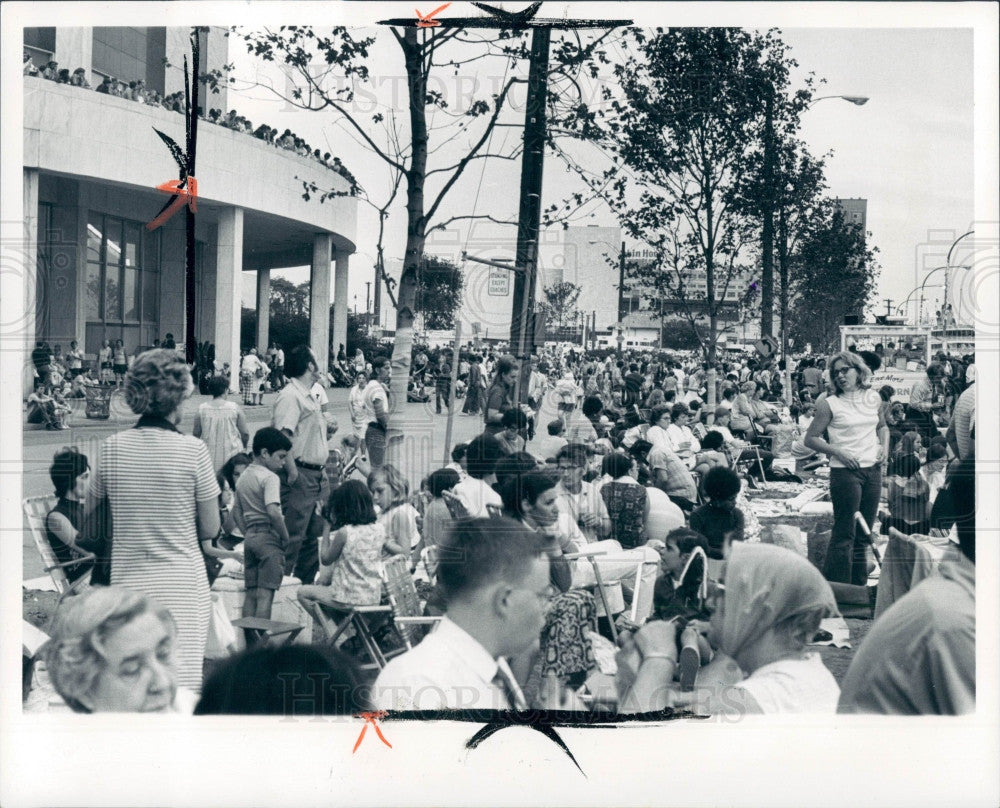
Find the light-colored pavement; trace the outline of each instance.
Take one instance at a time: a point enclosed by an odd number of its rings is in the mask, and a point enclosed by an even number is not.
[[[116,396],[111,407],[112,417],[107,421],[89,420],[84,417],[82,400],[69,420],[71,429],[61,431],[29,430],[24,432],[23,453],[22,498],[52,493],[48,471],[54,453],[63,446],[75,446],[94,462],[101,442],[110,434],[133,426],[137,419]],[[445,463],[444,452],[447,416],[435,414],[433,400],[425,404],[407,403],[402,418],[402,426],[408,440],[401,467],[414,486],[422,477]],[[459,399],[453,422],[452,445],[469,440],[482,431],[482,418],[475,416],[461,416],[459,412],[464,401]],[[30,534],[24,524],[21,537],[24,550],[23,575],[27,579],[44,575],[44,570]],[[258,428],[270,424],[273,404],[277,394],[265,394],[263,406],[243,407],[251,436]],[[347,406],[348,390],[344,388],[332,388],[328,393],[339,426],[338,435],[350,431],[350,419]],[[185,403],[180,429],[190,435],[194,413],[207,396],[195,396]],[[230,399],[239,401],[239,395],[231,395]]]

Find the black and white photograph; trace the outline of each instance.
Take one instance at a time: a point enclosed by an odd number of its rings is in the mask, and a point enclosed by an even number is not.
[[[465,805],[985,805],[1000,801],[1000,617],[997,405],[1000,400],[999,7],[990,3],[359,2],[206,2],[5,2],[1,11],[0,274],[0,558],[0,801],[6,806]]]

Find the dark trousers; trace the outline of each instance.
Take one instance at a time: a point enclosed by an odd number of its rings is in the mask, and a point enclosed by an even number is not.
[[[437,382],[435,387],[436,393],[435,397],[436,407],[436,413],[442,413],[442,399],[445,407],[450,407],[450,380],[447,381],[443,383],[439,381]]]
[[[830,581],[864,586],[868,577],[866,550],[869,541],[855,521],[855,513],[860,512],[870,529],[877,515],[882,483],[881,465],[875,465],[867,468],[851,469],[834,467],[830,468],[830,492],[834,515],[834,523],[824,571],[826,578]]]
[[[387,441],[386,430],[381,427],[377,422],[370,422],[367,428],[365,436],[365,442],[370,464],[373,469],[382,467],[385,462],[385,457]]]
[[[297,577],[304,584],[312,584],[319,569],[318,548],[318,537],[322,535],[323,519],[316,512],[316,504],[325,505],[329,495],[329,484],[324,471],[298,467],[298,476],[293,484],[289,484],[284,469],[279,472],[281,483],[281,503],[283,515],[290,540],[285,553],[285,574]]]

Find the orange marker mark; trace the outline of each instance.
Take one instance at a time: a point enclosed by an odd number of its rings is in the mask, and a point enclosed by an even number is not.
[[[351,754],[355,753],[360,746],[365,736],[369,724],[371,724],[379,738],[390,750],[392,746],[383,735],[380,730],[378,723],[378,719],[383,718],[389,714],[385,711],[362,712],[355,717],[363,718],[365,722]]]
[[[181,208],[186,204],[190,206],[192,212],[197,212],[196,200],[197,196],[197,181],[195,177],[189,176],[186,182],[186,187],[180,186],[181,180],[172,180],[159,185],[156,189],[165,193],[176,195],[176,199],[159,215],[146,225],[147,230],[154,230],[166,222]]]
[[[426,15],[415,9],[415,12],[418,18],[417,27],[422,28],[441,26],[440,21],[432,19],[438,14],[450,6],[450,2],[443,5]]]

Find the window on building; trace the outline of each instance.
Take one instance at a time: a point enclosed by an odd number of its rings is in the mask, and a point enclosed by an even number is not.
[[[141,224],[91,211],[88,215],[84,305],[86,320],[86,352],[97,353],[104,339],[122,339],[129,354],[137,347],[150,345],[158,330],[159,260],[160,233],[146,231]]]
[[[40,69],[44,68],[53,57],[55,52],[55,27],[43,27],[39,28],[24,28],[24,48],[29,54],[34,65]]]
[[[142,80],[150,85],[148,29],[128,27],[124,28],[112,27],[102,28],[94,27],[93,32],[92,57],[92,66],[94,71],[102,76],[112,76],[127,83],[136,80]]]

